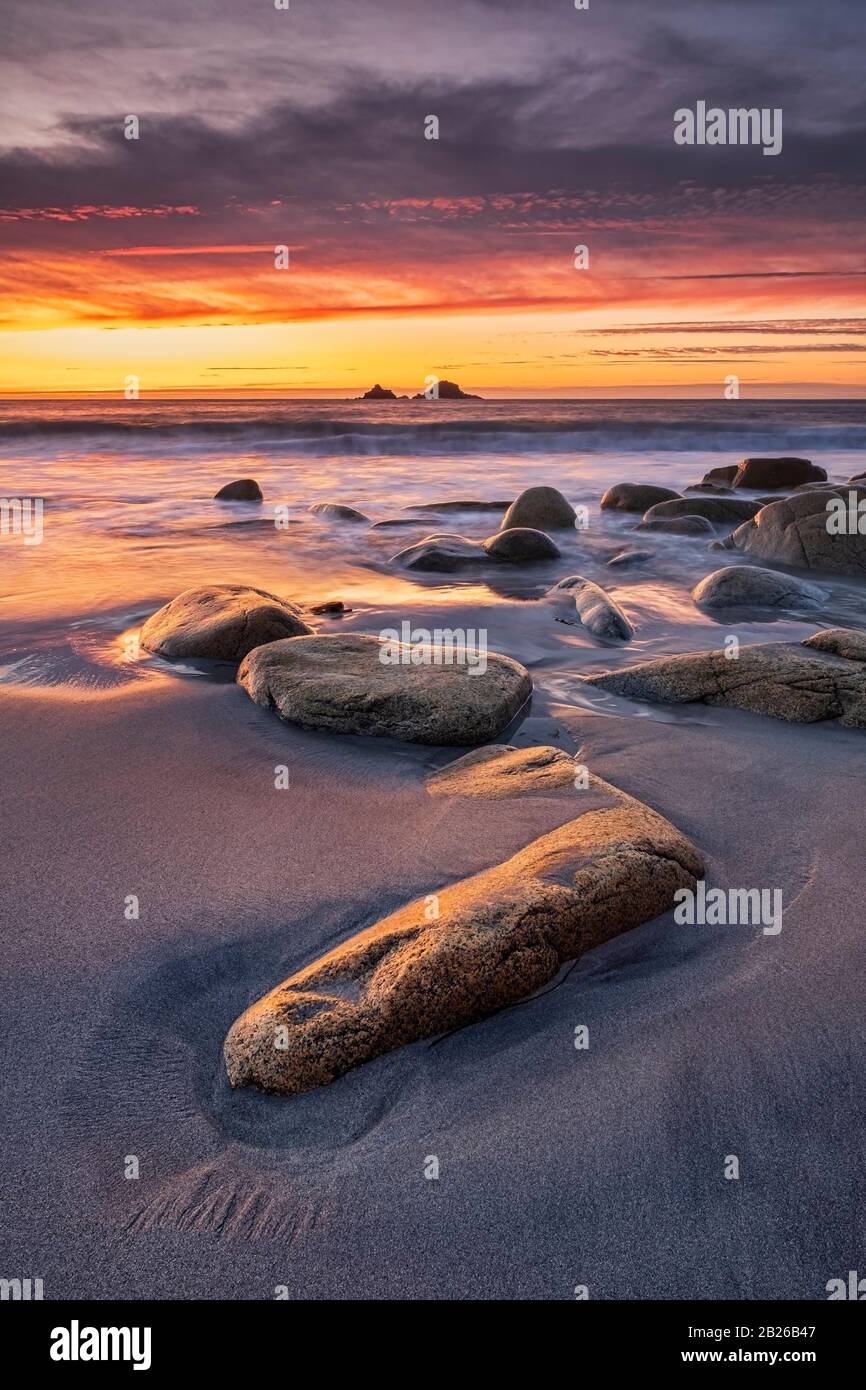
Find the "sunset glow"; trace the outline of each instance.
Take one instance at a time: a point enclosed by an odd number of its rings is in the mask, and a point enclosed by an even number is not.
[[[618,16],[550,13],[543,47],[524,18],[477,3],[433,9],[412,2],[395,15],[346,11],[337,26],[310,7],[282,13],[218,11],[205,28],[171,13],[177,46],[159,53],[161,81],[147,80],[152,58],[134,21],[102,34],[98,5],[79,17],[56,5],[39,73],[13,57],[7,63],[11,107],[2,154],[3,187],[16,192],[0,206],[3,308],[0,323],[0,392],[122,394],[125,377],[137,376],[141,394],[356,395],[379,380],[401,394],[417,391],[431,372],[488,395],[721,395],[726,375],[738,374],[743,395],[860,395],[866,339],[862,160],[855,159],[857,85],[849,86],[845,53],[812,52],[809,72],[789,70],[784,148],[769,161],[759,148],[682,147],[673,143],[674,110],[694,97],[698,59],[671,39],[646,6],[618,5]],[[104,85],[80,84],[64,61],[66,42],[85,42],[98,38]],[[730,32],[703,11],[692,36],[696,48],[733,63]],[[806,94],[834,70],[833,140]],[[730,66],[723,98],[753,104],[746,75]],[[424,138],[430,111],[441,121],[438,140]],[[208,101],[202,71],[221,93],[218,106]],[[376,63],[385,42],[392,57],[384,78]],[[587,246],[589,265],[575,269],[575,247]],[[275,269],[275,250],[287,247],[288,267]],[[465,72],[452,69],[455,46],[465,54]],[[646,81],[653,65],[664,70],[663,82]],[[794,10],[787,21],[794,38],[801,22]]]

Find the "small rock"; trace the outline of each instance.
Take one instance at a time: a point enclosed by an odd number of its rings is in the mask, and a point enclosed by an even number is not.
[[[731,486],[737,474],[738,464],[733,464],[714,468],[706,472],[701,482],[708,483],[713,483],[715,482]]]
[[[341,616],[353,610],[346,609],[342,601],[336,600],[331,600],[315,605],[310,608],[310,612],[316,615]]]
[[[623,611],[601,586],[576,574],[561,580],[548,591],[548,597],[559,597],[567,593],[573,597],[577,613],[584,627],[598,637],[621,640],[630,640],[634,634],[634,629]]]
[[[368,522],[369,518],[359,511],[349,506],[335,503],[317,503],[309,506],[309,511],[314,514],[337,520],[343,520],[353,522]]]
[[[681,494],[668,488],[650,484],[624,482],[611,486],[602,496],[600,506],[602,510],[616,510],[630,512],[645,513],[651,506],[662,501],[679,499]]]
[[[623,551],[610,559],[607,563],[607,567],[616,567],[629,568],[645,562],[655,557],[655,552],[648,549],[634,549]]]
[[[301,619],[299,609],[270,593],[243,585],[214,585],[193,588],[183,592],[148,618],[141,629],[140,642],[144,648],[165,658],[178,659],[195,657],[240,662],[253,648],[284,638],[311,633],[312,629]]]
[[[500,531],[516,528],[528,528],[541,530],[573,528],[576,517],[576,513],[562,493],[552,487],[538,486],[524,490],[507,510],[501,524]]]
[[[248,478],[233,481],[223,486],[215,495],[215,500],[246,501],[250,502],[263,500],[263,494],[257,481]]]
[[[706,536],[714,534],[712,523],[702,516],[696,515],[686,515],[678,517],[669,518],[663,517],[653,517],[649,519],[645,519],[634,527],[633,531],[648,531],[663,532],[688,536]]]
[[[767,608],[810,608],[822,606],[828,596],[825,590],[791,576],[760,567],[745,565],[733,565],[716,571],[703,579],[692,591],[692,598],[698,606],[705,608],[728,608],[745,605]]]
[[[559,557],[561,552],[551,538],[541,531],[526,527],[511,527],[500,531],[483,542],[483,549],[492,558],[513,563],[554,558]]]
[[[481,544],[454,533],[442,533],[429,536],[394,555],[389,563],[420,571],[451,572],[468,563],[477,563],[486,560],[486,553]]]

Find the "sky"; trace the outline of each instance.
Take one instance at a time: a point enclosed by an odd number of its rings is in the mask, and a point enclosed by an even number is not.
[[[435,375],[487,396],[718,396],[733,374],[741,396],[866,396],[866,95],[862,75],[866,3],[856,0],[591,0],[584,11],[565,0],[362,0],[189,0],[4,0],[0,99],[0,393],[117,392],[134,376],[142,393],[357,396],[374,383],[413,393]],[[765,156],[760,145],[677,144],[675,111],[707,107],[782,110],[782,152]],[[424,137],[430,115],[438,119],[438,140]],[[588,264],[576,267],[575,247],[586,246]]]

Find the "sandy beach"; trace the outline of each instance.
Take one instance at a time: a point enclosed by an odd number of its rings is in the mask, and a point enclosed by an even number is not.
[[[704,853],[707,883],[781,888],[785,923],[777,936],[753,926],[677,925],[671,912],[570,963],[539,993],[478,1023],[389,1052],[322,1087],[289,1098],[228,1086],[221,1047],[233,1019],[278,981],[400,905],[495,864],[593,805],[593,792],[490,800],[430,796],[424,778],[466,750],[305,730],[255,706],[226,670],[109,658],[134,622],[158,604],[130,592],[102,646],[84,643],[73,671],[56,622],[16,629],[13,648],[34,653],[0,688],[7,874],[2,998],[7,1054],[3,1083],[3,1267],[32,1271],[56,1298],[289,1298],[568,1299],[584,1284],[591,1298],[822,1299],[827,1280],[854,1267],[863,1214],[863,1039],[862,732],[832,724],[794,724],[724,707],[635,704],[593,692],[578,677],[659,653],[720,645],[717,624],[684,608],[691,570],[709,572],[715,558],[689,539],[669,537],[658,562],[615,591],[637,626],[636,643],[615,649],[558,620],[542,594],[553,576],[515,567],[500,589],[421,576],[372,605],[362,599],[376,568],[341,577],[353,613],[318,629],[372,632],[404,619],[485,626],[491,649],[523,662],[534,676],[532,703],[498,740],[523,748],[555,745],[666,817]],[[856,612],[861,590],[840,581],[821,619],[743,620],[744,640],[796,639]],[[612,538],[590,531],[580,567],[601,577]],[[272,584],[266,548],[260,566],[245,541],[246,576]],[[304,602],[326,591],[321,572],[301,595],[297,580],[280,591]],[[739,1182],[724,1179],[726,1156],[739,1156]],[[289,787],[275,789],[274,769],[288,767]],[[589,1048],[575,1049],[577,1026],[589,1028]],[[138,919],[124,916],[128,894],[138,898]],[[485,534],[483,521],[461,518],[461,528]]]

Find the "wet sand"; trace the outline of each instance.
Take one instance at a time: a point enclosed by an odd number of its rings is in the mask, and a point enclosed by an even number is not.
[[[427,796],[423,774],[459,752],[314,734],[283,725],[228,681],[157,674],[102,690],[0,688],[7,877],[16,887],[5,921],[1,1002],[7,1046],[3,1094],[3,1270],[44,1279],[46,1297],[271,1298],[280,1285],[294,1298],[568,1298],[584,1283],[591,1298],[824,1298],[826,1282],[857,1266],[864,1213],[864,1034],[863,735],[831,726],[790,726],[729,710],[609,708],[578,703],[572,671],[551,669],[538,684],[530,711],[502,741],[561,744],[601,776],[660,810],[705,852],[710,884],[782,888],[785,916],[777,938],[750,927],[677,926],[668,914],[576,962],[538,996],[475,1026],[382,1057],[322,1089],[287,1100],[228,1089],[220,1053],[225,1030],[249,1001],[333,943],[409,899],[492,864],[589,805],[558,800],[458,801]],[[519,623],[490,634],[490,646],[526,659],[530,622],[544,650],[543,606],[521,604]],[[605,650],[583,639],[568,660],[588,670],[604,664]],[[140,920],[124,920],[125,895],[139,896]],[[289,767],[290,789],[274,790],[275,765]],[[739,1157],[740,1181],[724,1180],[725,1157]],[[589,1050],[574,1050],[576,1025],[589,1025]],[[440,1179],[424,1179],[427,1157],[439,1158]],[[139,1159],[139,1180],[123,1177],[131,1155]]]

